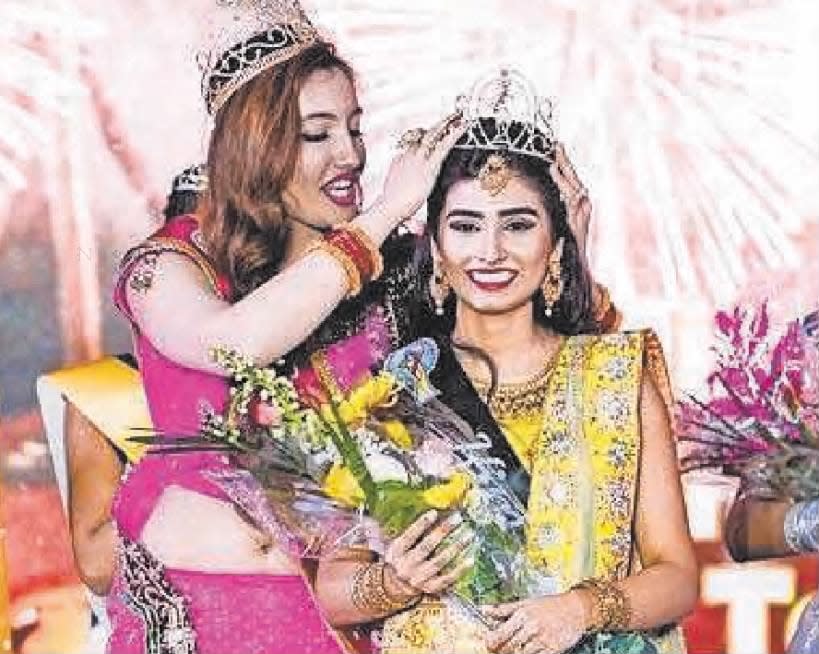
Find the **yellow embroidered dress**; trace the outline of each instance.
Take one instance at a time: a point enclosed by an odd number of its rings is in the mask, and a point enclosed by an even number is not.
[[[643,332],[567,338],[551,368],[526,386],[494,396],[490,409],[507,440],[531,478],[527,516],[526,553],[529,564],[545,575],[561,593],[586,578],[621,579],[641,568],[632,534],[640,453],[640,423],[639,404],[644,362],[648,364],[668,402],[670,396],[661,350],[654,334]],[[429,600],[384,622],[383,654],[479,654],[485,651],[479,627],[448,611],[441,602]],[[605,635],[583,641],[572,653],[678,654],[686,651],[679,628],[672,627],[650,634],[618,634],[615,638]]]

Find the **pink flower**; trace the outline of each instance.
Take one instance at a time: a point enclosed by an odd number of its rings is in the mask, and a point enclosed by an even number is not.
[[[751,327],[753,335],[758,339],[763,339],[768,335],[769,321],[767,306],[767,302],[764,302],[761,306],[759,311],[753,318]]]
[[[769,374],[762,368],[757,367],[753,369],[752,373],[761,393],[765,394],[770,392],[774,388],[775,382],[775,378]]]
[[[725,368],[721,373],[721,379],[722,383],[727,384],[738,396],[746,396],[750,394],[749,376],[745,369],[733,368]]]
[[[279,427],[282,423],[282,412],[278,404],[272,401],[263,401],[255,397],[250,403],[248,410],[250,419],[257,425],[264,427]]]
[[[330,393],[324,386],[316,371],[310,366],[297,370],[293,378],[293,383],[300,401],[313,409],[317,409],[330,402]]]
[[[728,337],[732,336],[734,325],[734,321],[725,311],[719,311],[715,317],[715,322],[718,329],[722,334]]]

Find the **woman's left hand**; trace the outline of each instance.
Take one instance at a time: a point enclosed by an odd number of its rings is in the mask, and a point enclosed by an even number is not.
[[[580,253],[585,257],[587,240],[592,211],[592,207],[587,190],[580,180],[561,143],[557,143],[555,150],[555,160],[550,169],[550,173],[566,206],[568,223],[577,242]]]
[[[517,602],[488,607],[484,609],[486,615],[501,621],[498,627],[488,634],[487,645],[490,650],[499,654],[557,654],[572,648],[585,634],[589,620],[589,609],[581,591],[574,590],[560,595],[525,600]]]

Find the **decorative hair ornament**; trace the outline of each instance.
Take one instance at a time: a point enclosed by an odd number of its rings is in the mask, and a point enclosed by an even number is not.
[[[481,187],[493,196],[500,194],[506,187],[512,176],[512,171],[506,158],[500,154],[494,153],[489,156],[479,172],[478,179]]]
[[[289,59],[319,40],[319,35],[297,0],[216,0],[216,7],[213,11],[208,47],[198,54],[197,60],[202,72],[202,92],[208,113],[214,116],[236,90],[262,72]]]
[[[202,193],[208,189],[209,180],[206,167],[203,163],[186,168],[173,179],[171,193],[178,193],[190,192],[194,193]]]

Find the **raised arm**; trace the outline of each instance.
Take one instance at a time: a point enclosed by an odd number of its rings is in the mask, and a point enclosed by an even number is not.
[[[286,354],[299,344],[326,319],[348,292],[345,269],[336,258],[322,250],[316,250],[299,259],[243,299],[233,304],[223,301],[212,292],[205,275],[195,263],[182,255],[170,252],[142,258],[132,270],[126,288],[126,299],[137,326],[153,345],[169,358],[186,366],[218,373],[209,356],[209,349],[215,345],[233,346],[259,363],[267,364]],[[444,157],[463,131],[449,118],[427,134],[423,143],[396,156],[391,166],[381,198],[368,210],[353,221],[377,244],[381,244],[393,228],[416,211],[430,190]]]
[[[581,181],[562,144],[558,143],[555,149],[555,160],[550,167],[550,173],[558,188],[566,208],[568,223],[577,242],[584,264],[591,274],[587,250],[588,236],[592,214],[592,205],[588,191]],[[601,284],[593,280],[592,287],[592,300],[595,317],[602,333],[610,333],[619,329],[624,317],[611,300],[608,289]]]

